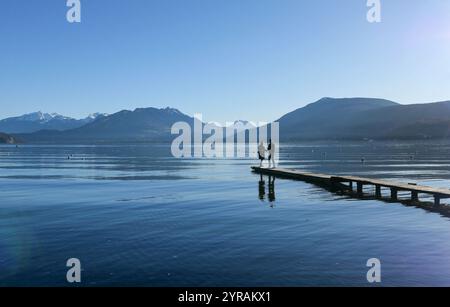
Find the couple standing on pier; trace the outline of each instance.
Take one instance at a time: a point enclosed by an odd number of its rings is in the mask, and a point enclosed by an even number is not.
[[[258,147],[258,155],[260,162],[260,167],[262,167],[262,164],[265,159],[266,153],[267,152],[269,153],[268,160],[269,168],[271,168],[271,163],[272,165],[272,167],[275,168],[275,145],[270,139],[267,149],[265,147],[263,141],[261,141]]]

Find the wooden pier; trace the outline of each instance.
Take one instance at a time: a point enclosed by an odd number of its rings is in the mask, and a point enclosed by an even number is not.
[[[252,170],[257,173],[277,177],[286,178],[308,182],[315,183],[319,185],[323,185],[342,190],[355,191],[358,195],[363,195],[364,186],[373,186],[375,189],[375,195],[378,199],[382,197],[382,188],[386,188],[390,190],[390,197],[393,201],[397,201],[398,197],[398,192],[409,192],[412,201],[419,201],[419,195],[424,194],[431,195],[434,199],[434,205],[440,205],[441,198],[442,199],[450,198],[450,189],[435,188],[417,185],[413,183],[402,183],[391,181],[351,176],[335,176],[323,174],[310,173],[289,169],[252,167]]]

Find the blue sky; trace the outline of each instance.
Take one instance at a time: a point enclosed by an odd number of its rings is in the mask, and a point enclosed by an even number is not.
[[[0,118],[41,110],[81,118],[94,111],[111,113],[124,109],[153,106],[160,107],[171,106],[191,115],[197,112],[204,113],[204,120],[228,121],[239,119],[262,121],[274,120],[286,113],[322,97],[382,97],[404,103],[418,103],[450,99],[450,0],[382,0],[382,23],[372,25],[366,21],[366,0],[126,0],[82,0],[82,24],[69,24],[66,20],[66,0],[2,0],[0,7]]]

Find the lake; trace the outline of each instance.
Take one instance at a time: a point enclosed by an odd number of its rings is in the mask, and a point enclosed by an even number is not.
[[[68,286],[66,261],[70,258],[79,258],[82,266],[82,286],[370,286],[366,278],[368,258],[379,258],[382,266],[382,286],[450,286],[450,219],[446,215],[399,203],[391,203],[369,198],[359,199],[334,193],[308,183],[263,177],[250,172],[250,166],[258,162],[247,159],[231,160],[173,159],[168,145],[66,146],[0,146],[0,286]],[[438,187],[450,187],[450,144],[436,142],[415,144],[399,143],[363,142],[365,143],[295,144],[282,146],[280,160],[281,167],[333,174],[346,174],[403,181]]]

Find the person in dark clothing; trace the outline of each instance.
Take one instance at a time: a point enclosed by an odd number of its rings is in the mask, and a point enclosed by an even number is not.
[[[260,167],[262,167],[262,164],[265,159],[265,154],[266,150],[262,141],[261,141],[258,147],[258,157],[260,161]]]

